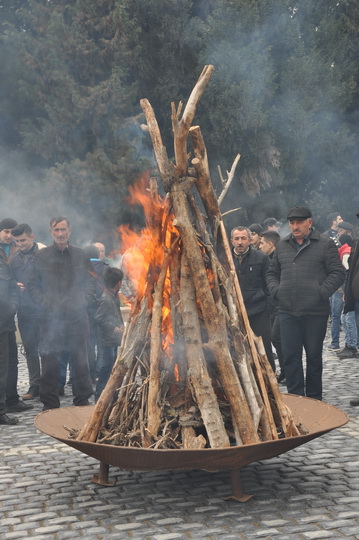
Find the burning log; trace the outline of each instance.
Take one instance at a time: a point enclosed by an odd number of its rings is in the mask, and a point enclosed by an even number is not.
[[[266,357],[261,338],[254,336],[249,323],[218,202],[210,177],[206,148],[199,126],[191,127],[197,104],[213,72],[213,66],[206,66],[192,92],[181,119],[182,104],[176,109],[172,103],[172,119],[176,162],[172,163],[168,158],[153,109],[147,100],[141,100],[163,187],[167,194],[165,199],[160,198],[153,178],[150,183],[147,219],[151,258],[148,267],[145,286],[139,288],[136,303],[124,335],[118,356],[109,381],[96,405],[92,416],[77,436],[77,440],[154,448],[220,448],[288,437],[300,434],[290,411],[284,404],[274,374]],[[189,168],[187,148],[188,136],[191,140],[195,155]],[[207,215],[201,213],[194,195],[196,189]],[[210,232],[206,226],[206,219],[210,226]]]

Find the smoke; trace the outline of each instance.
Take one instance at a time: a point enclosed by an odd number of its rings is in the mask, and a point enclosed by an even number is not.
[[[272,2],[267,11],[251,18],[232,3],[223,2],[222,13],[213,14],[211,39],[203,55],[204,63],[215,64],[215,73],[208,89],[210,96],[208,102],[214,111],[230,111],[230,116],[212,114],[210,120],[219,127],[218,133],[227,132],[231,135],[226,148],[235,156],[238,151],[241,156],[235,179],[222,207],[226,211],[239,206],[241,210],[225,218],[229,226],[262,221],[271,215],[282,221],[289,207],[304,204],[311,207],[318,229],[327,229],[327,214],[339,207],[339,211],[351,222],[357,210],[357,203],[350,193],[355,186],[359,161],[357,150],[358,119],[354,110],[349,119],[346,110],[346,101],[351,98],[345,78],[351,76],[334,57],[343,51],[323,37],[326,31],[333,31],[336,14],[334,7],[327,19],[323,16],[318,23],[309,9],[315,10],[315,6],[308,6],[290,11],[286,2]],[[209,132],[212,148],[221,148],[221,141]],[[277,151],[278,164],[270,158],[271,148]],[[338,185],[347,187],[338,196]]]
[[[64,193],[64,187],[61,182],[56,180],[45,182],[42,170],[38,168],[32,171],[21,152],[7,152],[0,148],[0,183],[1,187],[0,210],[0,219],[11,217],[19,223],[28,223],[32,229],[37,241],[49,245],[52,241],[49,229],[49,224],[52,217],[61,216],[67,217],[71,223],[72,231],[71,243],[81,245],[92,239],[97,229],[97,224],[89,221],[88,217],[80,213],[78,207],[70,202]]]

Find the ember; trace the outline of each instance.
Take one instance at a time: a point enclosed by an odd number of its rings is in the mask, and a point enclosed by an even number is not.
[[[167,194],[164,199],[158,195],[157,184],[154,179],[131,191],[131,199],[142,204],[145,210],[147,228],[141,238],[142,245],[133,246],[135,265],[128,265],[128,271],[134,270],[136,275],[129,276],[137,283],[137,297],[112,374],[89,420],[77,436],[78,440],[125,446],[152,448],[224,448],[233,444],[240,445],[299,435],[299,430],[279,391],[275,376],[267,360],[261,339],[255,336],[250,328],[217,199],[211,183],[205,146],[199,126],[191,127],[197,104],[213,72],[213,66],[206,66],[193,90],[181,119],[182,104],[176,109],[172,103],[172,118],[176,164],[169,161],[152,108],[147,99],[141,102],[152,141],[162,184]],[[190,135],[195,156],[188,165],[187,141]],[[206,212],[206,217],[201,212],[195,197],[196,190]],[[122,230],[124,242],[130,233]]]

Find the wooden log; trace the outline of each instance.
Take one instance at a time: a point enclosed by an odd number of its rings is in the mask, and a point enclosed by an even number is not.
[[[214,390],[208,373],[203,351],[200,327],[196,302],[196,295],[187,258],[182,256],[180,289],[181,301],[181,307],[186,348],[186,354],[189,368],[188,375],[190,380],[193,396],[201,412],[204,425],[206,429],[211,448],[219,448],[229,446],[230,442],[227,434]]]
[[[192,123],[193,119],[195,115],[198,102],[202,95],[213,73],[214,69],[213,65],[206,65],[203,69],[201,74],[190,95],[183,113],[181,120],[179,119],[182,108],[182,103],[180,103],[178,108],[176,111],[174,104],[171,104],[172,110],[172,124],[174,135],[174,147],[176,164],[177,176],[179,177],[188,176],[187,169],[188,165],[187,146],[188,132]]]
[[[157,436],[158,431],[161,421],[161,414],[162,408],[160,404],[160,389],[161,383],[160,360],[162,352],[162,313],[164,286],[170,258],[171,249],[165,256],[160,274],[156,285],[153,297],[152,322],[151,327],[150,352],[150,373],[149,384],[148,407],[148,419],[147,428],[154,438]]]
[[[150,322],[150,313],[146,297],[141,304],[141,308],[136,317],[131,320],[126,329],[118,355],[115,364],[108,382],[95,406],[93,413],[78,435],[77,439],[92,442],[96,441],[101,425],[105,425],[111,411],[111,407],[116,391],[120,387],[132,360],[147,338],[149,332]]]
[[[239,381],[228,347],[228,343],[226,323],[219,315],[213,298],[196,235],[190,220],[187,199],[185,181],[178,184],[174,184],[170,193],[173,203],[174,211],[176,218],[174,224],[180,231],[183,244],[183,249],[189,263],[196,292],[197,299],[200,305],[202,314],[209,336],[209,345],[214,353],[222,385],[231,408],[233,424],[238,444],[253,442],[258,442],[258,438],[244,393]]]
[[[218,203],[210,177],[206,147],[199,126],[193,126],[189,132],[195,151],[196,158],[191,161],[197,172],[197,178],[196,185],[209,219],[212,225],[212,229],[214,233],[218,232],[223,248],[227,266],[232,274],[236,295],[236,299],[238,314],[243,326],[243,332],[247,337],[251,352],[252,360],[255,366],[257,378],[263,401],[265,406],[262,412],[266,417],[264,421],[269,423],[273,438],[277,437],[271,406],[267,395],[267,391],[259,363],[258,356],[254,340],[254,335],[249,322],[243,299],[237,274],[234,265],[231,250]]]

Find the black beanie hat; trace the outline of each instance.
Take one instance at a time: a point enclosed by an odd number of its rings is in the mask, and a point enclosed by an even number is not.
[[[5,218],[1,221],[0,222],[0,231],[4,230],[5,229],[12,229],[17,226],[17,222],[14,219],[10,218]]]

